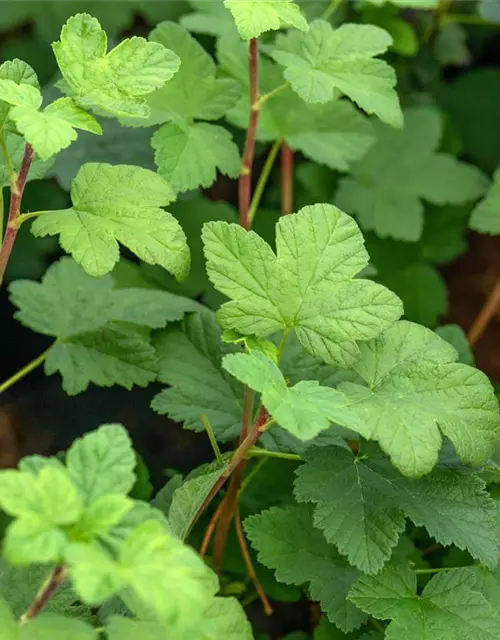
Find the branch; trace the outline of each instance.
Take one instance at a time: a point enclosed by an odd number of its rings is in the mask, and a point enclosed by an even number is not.
[[[24,155],[16,184],[11,188],[10,203],[7,227],[0,252],[0,285],[2,284],[5,272],[13,247],[18,231],[14,225],[20,213],[21,202],[28,175],[33,159],[33,149],[30,144],[26,144]]]
[[[469,332],[468,337],[470,345],[473,346],[483,334],[500,305],[500,276],[494,286],[485,303],[476,318]]]
[[[249,43],[249,62],[250,84],[250,114],[243,155],[241,173],[239,181],[239,206],[240,224],[246,229],[250,229],[249,211],[250,203],[252,170],[255,152],[256,134],[260,107],[259,104],[259,51],[257,38],[252,38]]]
[[[20,625],[24,624],[39,614],[53,596],[65,578],[65,567],[62,565],[58,565],[52,572],[47,580],[41,588],[34,600],[26,612],[20,617]]]

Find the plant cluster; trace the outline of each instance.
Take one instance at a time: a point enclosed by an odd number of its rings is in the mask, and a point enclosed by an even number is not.
[[[46,350],[0,386],[2,393],[42,364],[47,375],[59,374],[65,393],[76,396],[91,385],[133,387],[158,381],[165,387],[151,399],[151,409],[210,437],[215,458],[185,476],[174,474],[151,501],[127,430],[120,424],[105,424],[76,441],[58,457],[26,456],[15,470],[0,470],[0,507],[6,516],[0,566],[0,634],[3,640],[133,640],[259,640],[243,608],[256,599],[270,616],[275,602],[315,602],[317,615],[309,631],[286,637],[321,640],[492,640],[500,637],[500,540],[498,500],[500,412],[492,383],[474,364],[466,337],[457,325],[437,326],[446,309],[446,290],[438,267],[463,253],[466,227],[488,234],[500,234],[500,175],[494,153],[482,161],[469,137],[463,154],[441,108],[451,96],[434,94],[424,72],[467,63],[470,55],[462,22],[488,29],[500,18],[488,1],[459,12],[451,2],[434,0],[371,0],[364,2],[268,0],[192,1],[143,37],[134,35],[110,46],[103,25],[110,26],[110,41],[129,23],[133,7],[90,3],[80,14],[68,3],[43,3],[64,24],[52,46],[59,76],[42,88],[33,67],[16,57],[0,64],[0,193],[7,209],[0,253],[0,282],[6,279],[17,322],[52,341]],[[17,247],[30,246],[32,236],[40,246],[57,238],[64,255],[45,270],[46,256],[38,257],[44,277],[13,277]],[[28,183],[52,175],[71,194],[66,206],[28,207],[24,198]],[[238,180],[238,207],[212,201],[202,194],[221,175]],[[33,17],[44,34],[54,29],[29,3],[15,3],[0,26]],[[472,328],[471,341],[478,339],[494,310],[490,303]],[[403,65],[421,50],[432,52],[432,64]],[[280,154],[280,190],[268,184]],[[144,13],[155,23],[164,9],[144,4]]]

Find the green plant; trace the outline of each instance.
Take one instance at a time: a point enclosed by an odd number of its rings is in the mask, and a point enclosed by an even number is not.
[[[90,386],[146,386],[155,380],[166,386],[152,400],[152,409],[209,436],[215,458],[184,477],[175,474],[150,502],[130,497],[148,478],[123,425],[106,424],[78,439],[60,457],[24,456],[16,470],[0,470],[0,506],[7,517],[0,568],[0,626],[4,640],[89,639],[250,640],[254,633],[242,607],[258,598],[269,615],[275,601],[299,602],[305,594],[322,610],[319,624],[287,638],[390,640],[435,638],[492,639],[500,636],[499,536],[497,494],[500,411],[490,380],[476,368],[463,332],[455,325],[435,328],[446,307],[446,292],[437,266],[461,254],[470,211],[472,229],[498,234],[498,171],[491,185],[485,169],[458,160],[437,103],[412,91],[396,93],[396,71],[381,55],[410,57],[431,44],[441,65],[464,58],[464,22],[486,24],[490,13],[454,13],[452,3],[433,0],[394,0],[392,8],[377,0],[349,6],[338,1],[228,0],[221,2],[191,2],[180,22],[160,21],[147,40],[133,35],[108,51],[106,34],[98,20],[83,12],[68,18],[52,47],[61,77],[55,85],[63,95],[45,105],[34,69],[16,58],[0,65],[0,194],[9,187],[9,203],[0,255],[0,283],[27,225],[35,238],[55,236],[66,254],[48,268],[40,280],[14,279],[8,288],[18,322],[53,341],[43,353],[0,385],[0,394],[42,364],[47,375],[59,372],[65,392],[74,396]],[[67,168],[56,162],[81,144],[88,159],[71,179],[71,207],[26,211],[23,198],[27,183],[51,172],[67,185]],[[122,134],[141,153],[149,138],[158,168],[105,163],[106,154],[95,146],[99,135],[112,146]],[[219,173],[238,180],[238,210],[186,192],[211,187]],[[215,35],[215,60],[191,33]],[[279,196],[267,184],[281,153]],[[269,149],[257,179],[255,158],[267,144]],[[123,24],[108,10],[107,17],[118,33]],[[418,8],[409,22],[400,9]],[[421,291],[431,297],[423,303],[414,303]]]

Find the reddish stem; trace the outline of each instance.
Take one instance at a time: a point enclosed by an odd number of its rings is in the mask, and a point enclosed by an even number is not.
[[[20,620],[22,624],[37,616],[55,594],[65,577],[65,567],[62,565],[58,565],[53,571],[48,579],[41,589],[28,609],[23,615]]]
[[[283,143],[281,150],[281,198],[282,214],[287,215],[293,213],[293,187],[294,157],[294,153],[286,143]]]
[[[469,332],[468,337],[471,346],[475,344],[483,334],[500,305],[500,276],[496,282],[492,290],[482,308],[476,318]]]
[[[249,218],[249,212],[251,197],[251,188],[252,170],[255,152],[256,135],[259,113],[259,55],[258,40],[254,38],[249,41],[249,62],[250,84],[250,108],[249,125],[247,131],[242,160],[242,164],[241,173],[239,181],[239,206],[240,224],[246,229],[250,229],[251,225]]]
[[[33,159],[33,148],[28,143],[25,148],[24,155],[16,184],[11,186],[10,204],[6,231],[0,251],[0,285],[2,284],[5,272],[14,244],[19,229],[13,225],[20,213],[21,203],[28,175]]]

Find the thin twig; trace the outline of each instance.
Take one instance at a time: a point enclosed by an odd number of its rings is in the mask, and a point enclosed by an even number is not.
[[[65,578],[65,567],[62,565],[58,565],[51,573],[47,580],[43,585],[28,609],[20,618],[20,624],[22,625],[31,619],[35,618],[47,604],[54,595]]]
[[[53,343],[50,347],[24,367],[18,371],[0,385],[0,395],[6,391],[16,383],[30,373],[44,362],[55,343]]]
[[[239,181],[239,206],[240,224],[246,229],[250,229],[249,212],[251,193],[251,182],[253,165],[255,152],[256,136],[259,113],[259,52],[258,41],[256,38],[252,38],[249,43],[249,62],[250,84],[250,108],[249,125],[247,131],[242,161],[241,175]]]
[[[281,151],[281,209],[284,216],[292,213],[294,208],[293,201],[293,194],[294,178],[293,174],[294,170],[294,153],[286,143],[283,143]]]
[[[13,226],[20,213],[21,202],[28,175],[34,157],[32,145],[26,144],[24,155],[16,184],[16,189],[11,189],[9,213],[8,218],[7,227],[0,251],[0,285],[2,284],[5,272],[14,244],[18,231],[18,229]]]
[[[494,286],[485,303],[476,318],[468,334],[468,338],[470,345],[474,345],[483,334],[500,305],[500,276]]]
[[[200,555],[202,558],[205,556],[216,526],[221,514],[224,507],[224,499],[219,504],[217,508],[212,516],[206,531],[200,547]]]
[[[10,154],[8,150],[4,136],[0,133],[0,148],[4,157],[6,167],[8,171],[11,191],[16,193],[18,189],[17,184],[18,177],[14,168]]]
[[[262,603],[265,613],[269,616],[273,614],[273,610],[268,598],[259,581],[249,552],[242,526],[239,505],[236,506],[235,523],[236,532],[240,548],[247,570],[249,576],[253,584]]]
[[[202,423],[206,431],[208,436],[217,461],[220,466],[224,466],[224,460],[216,439],[215,434],[206,414],[201,416]]]

